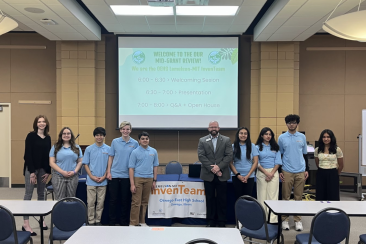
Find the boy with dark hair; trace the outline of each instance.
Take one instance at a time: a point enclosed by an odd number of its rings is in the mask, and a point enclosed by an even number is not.
[[[291,195],[292,187],[295,201],[301,201],[304,188],[305,182],[308,177],[307,152],[307,147],[306,138],[304,134],[297,132],[297,127],[300,121],[300,116],[293,114],[285,116],[285,121],[288,128],[287,132],[279,136],[278,142],[282,156],[282,171],[279,175],[282,181],[282,200],[289,200]],[[300,216],[294,216],[295,225],[295,229],[300,232],[303,228]],[[288,216],[282,216],[282,229],[289,230]]]
[[[84,158],[82,162],[87,173],[87,178],[86,182],[87,188],[88,218],[89,224],[94,225],[101,225],[100,221],[104,206],[104,201],[105,199],[107,182],[106,177],[106,172],[108,160],[108,152],[110,148],[108,145],[104,144],[104,140],[106,135],[105,129],[101,127],[97,127],[93,132],[93,135],[95,139],[95,143],[87,147],[84,154]],[[95,209],[95,204],[96,200],[98,202]]]
[[[153,148],[149,146],[149,134],[146,132],[142,132],[138,137],[140,146],[133,151],[130,156],[129,163],[129,174],[131,187],[132,199],[131,205],[130,226],[139,226],[147,227],[145,220],[146,211],[148,204],[151,189],[155,189],[157,176],[157,168],[159,164],[157,151]]]

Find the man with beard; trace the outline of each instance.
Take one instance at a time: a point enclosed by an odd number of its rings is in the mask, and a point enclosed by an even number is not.
[[[202,164],[200,178],[204,181],[204,185],[206,197],[206,218],[208,223],[207,227],[225,227],[226,219],[226,210],[227,180],[230,180],[230,175],[229,164],[232,159],[233,155],[232,147],[230,138],[219,134],[220,127],[217,121],[210,122],[208,127],[209,135],[200,138],[198,146],[198,156],[199,160]]]
[[[278,175],[282,181],[282,200],[289,200],[293,189],[294,200],[301,201],[304,188],[305,182],[308,177],[307,150],[307,144],[305,135],[301,133],[297,132],[297,127],[300,122],[300,116],[293,114],[285,116],[285,121],[288,128],[287,132],[279,136],[278,142],[281,154],[282,154],[282,172]],[[303,228],[300,216],[294,216],[295,229],[302,232]],[[289,230],[289,224],[288,220],[289,216],[282,216],[282,229]]]

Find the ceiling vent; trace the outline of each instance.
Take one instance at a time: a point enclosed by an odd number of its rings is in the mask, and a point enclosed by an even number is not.
[[[148,5],[152,6],[161,7],[172,7],[176,5],[175,0],[148,0]]]
[[[45,25],[57,25],[57,24],[54,20],[50,19],[41,19],[40,22]]]

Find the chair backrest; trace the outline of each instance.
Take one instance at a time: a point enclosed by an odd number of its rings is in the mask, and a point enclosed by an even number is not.
[[[0,231],[0,241],[6,240],[13,232],[14,234],[14,239],[16,244],[18,243],[16,228],[14,216],[13,216],[12,212],[5,207],[0,205]]]
[[[200,239],[195,239],[188,242],[185,244],[196,244],[200,243],[213,244],[217,244],[217,243],[209,239],[203,238],[198,238]]]
[[[87,173],[85,169],[85,165],[82,165],[82,166],[79,171],[79,175],[87,175]]]
[[[235,210],[236,224],[238,229],[239,227],[238,220],[242,225],[242,226],[248,229],[253,231],[261,229],[264,225],[266,236],[267,242],[270,242],[268,233],[268,229],[266,221],[266,215],[264,210],[261,204],[254,198],[245,194],[244,196],[239,197],[235,204]]]
[[[312,221],[311,226],[309,239],[309,243],[311,243],[312,235],[320,243],[328,244],[332,244],[339,243],[346,239],[346,244],[350,243],[349,242],[350,226],[350,220],[347,214],[343,210],[335,208],[325,208],[316,214]]]
[[[62,231],[73,231],[78,229],[85,224],[87,224],[87,210],[86,206],[83,201],[77,198],[73,197],[68,197],[70,198],[65,198],[58,201],[54,206],[52,210],[51,219],[51,237],[53,233],[53,225]]]
[[[169,174],[182,174],[182,165],[177,161],[170,161],[166,166],[166,172],[164,173]]]

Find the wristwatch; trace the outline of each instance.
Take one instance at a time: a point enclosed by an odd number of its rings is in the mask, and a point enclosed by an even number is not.
[[[157,180],[155,179],[153,179],[153,182],[157,182]]]
[[[240,175],[239,171],[237,174],[235,174],[236,177]]]

